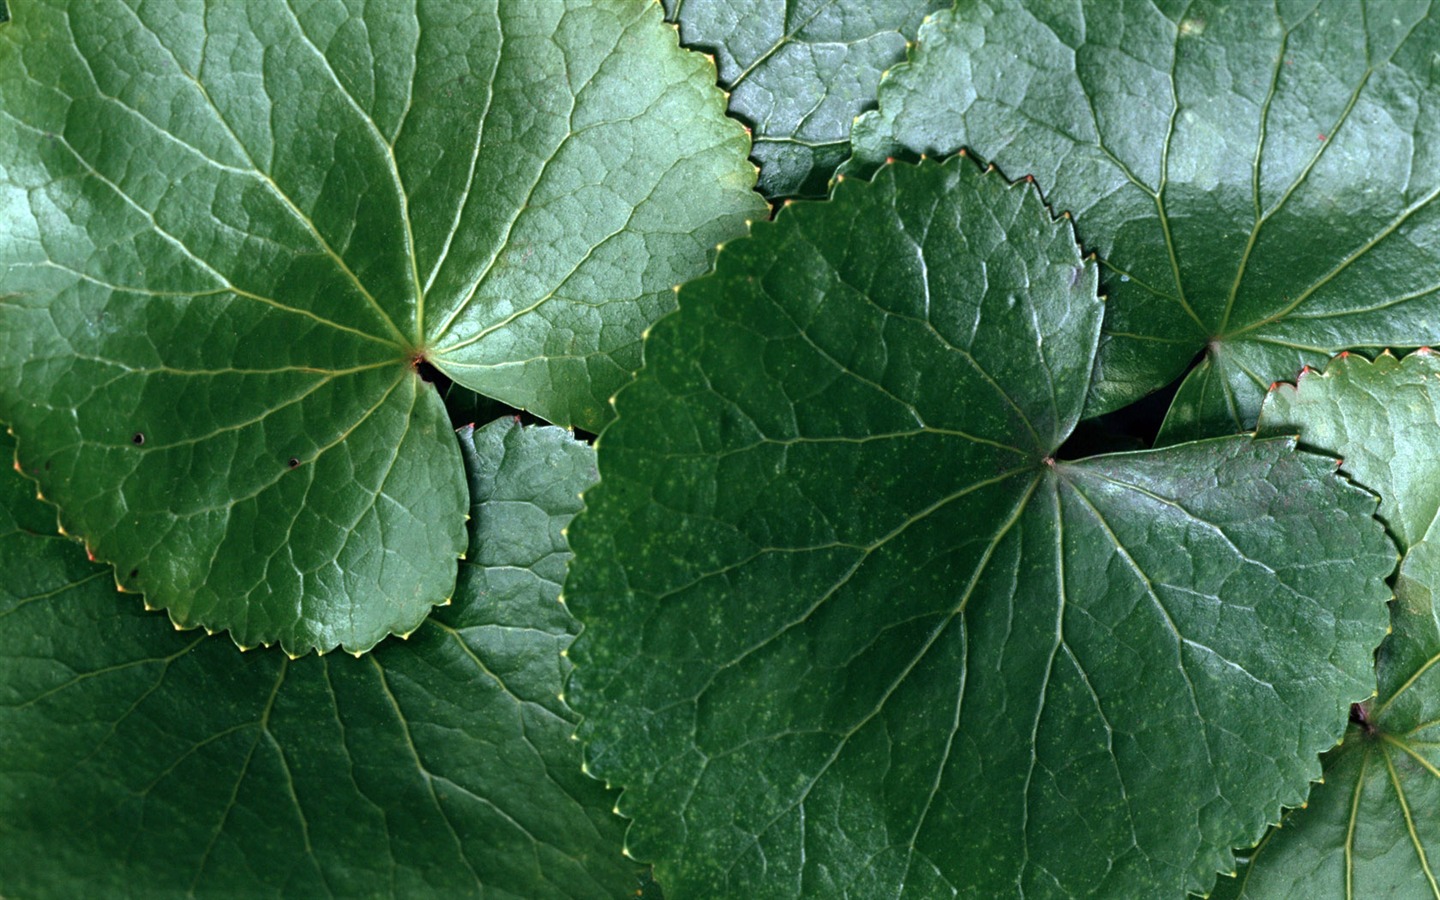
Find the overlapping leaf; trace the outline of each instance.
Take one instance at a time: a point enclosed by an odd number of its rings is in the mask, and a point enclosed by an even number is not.
[[[1033,173],[1056,208],[1074,212],[1081,242],[1100,254],[1109,307],[1088,415],[1114,409],[1170,382],[1200,353],[1204,356],[1183,384],[1164,430],[1167,441],[1251,427],[1267,385],[1346,348],[1414,345],[1440,340],[1440,157],[1440,72],[1432,58],[1440,40],[1440,20],[1425,0],[1323,0],[1307,4],[1233,3],[1056,3],[1043,0],[962,0],[953,14],[939,13],[923,32],[910,64],[893,70],[880,89],[879,109],[855,125],[856,153],[874,165],[891,154],[952,151],[966,145],[1013,177]]]
[[[1238,880],[1222,880],[1216,895],[1256,897],[1430,897],[1440,893],[1435,867],[1440,855],[1440,824],[1433,813],[1440,805],[1440,644],[1440,536],[1435,523],[1440,501],[1440,359],[1427,350],[1397,360],[1386,353],[1372,363],[1357,356],[1336,359],[1322,373],[1306,373],[1295,388],[1283,385],[1268,397],[1259,419],[1262,430],[1298,432],[1303,441],[1344,457],[1343,468],[1383,496],[1380,510],[1404,550],[1392,611],[1394,632],[1378,650],[1374,697],[1357,707],[1343,745],[1326,756],[1324,782],[1313,790],[1307,807],[1293,812],[1252,853]]]
[[[634,819],[626,844],[678,895],[763,897],[1115,894],[1147,896],[1209,887],[1240,835],[1258,836],[1282,803],[1298,803],[1359,697],[1383,632],[1393,552],[1372,515],[1375,500],[1335,475],[1333,460],[1294,451],[1291,439],[1230,438],[1074,462],[1053,458],[1082,409],[1101,319],[1094,265],[1083,264],[1068,224],[1051,220],[1035,191],[958,161],[881,169],[873,185],[845,181],[829,204],[796,204],[721,251],[716,274],[682,288],[679,311],[652,330],[642,375],[617,397],[617,419],[599,439],[601,479],[575,523],[566,601],[584,624],[567,697],[580,714],[590,770],[623,789],[620,810]]]
[[[850,152],[849,136],[853,118],[875,103],[876,88],[885,69],[903,60],[908,41],[914,38],[925,15],[948,4],[952,0],[888,0],[882,3],[816,0],[664,0],[668,17],[679,24],[684,44],[715,53],[722,85],[730,92],[730,111],[750,124],[754,131],[753,159],[760,165],[759,189],[768,197],[823,196],[830,176]]]
[[[409,897],[618,898],[637,889],[639,868],[621,856],[621,822],[611,814],[614,797],[579,772],[580,753],[570,737],[574,716],[557,698],[566,667],[561,657],[574,625],[555,600],[568,553],[562,530],[579,505],[577,493],[594,480],[594,453],[556,428],[523,428],[506,419],[463,437],[474,497],[470,561],[463,565],[456,603],[426,622],[406,643],[389,642],[366,657],[287,658],[276,649],[241,654],[228,639],[176,632],[165,618],[116,595],[106,571],[85,561],[81,547],[51,534],[51,516],[14,472],[0,479],[0,716],[0,892],[9,897]]]
[[[463,469],[440,400],[414,374],[423,358],[466,386],[555,421],[598,427],[608,414],[606,399],[638,363],[640,332],[673,303],[671,286],[705,269],[710,248],[760,210],[742,128],[726,120],[708,61],[679,49],[657,6],[635,0],[506,3],[230,4],[42,3],[23,5],[0,33],[0,264],[5,274],[0,317],[0,417],[18,434],[21,465],[61,509],[62,524],[179,624],[229,630],[242,646],[278,641],[289,651],[368,648],[388,633],[407,633],[454,589],[455,557],[464,547]]]

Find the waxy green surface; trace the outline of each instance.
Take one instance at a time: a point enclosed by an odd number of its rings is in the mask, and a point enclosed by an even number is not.
[[[641,375],[617,396],[617,418],[597,443],[601,478],[569,532],[576,555],[565,586],[565,601],[584,625],[566,698],[579,713],[589,771],[624,790],[618,809],[632,819],[626,847],[676,896],[1165,895],[1210,888],[1216,871],[1232,869],[1231,847],[1258,838],[1283,805],[1299,803],[1344,726],[1350,702],[1366,696],[1373,651],[1384,635],[1393,549],[1374,517],[1375,499],[1337,475],[1333,459],[1295,451],[1293,439],[1228,438],[1071,462],[1054,456],[1081,414],[1102,317],[1094,265],[1083,261],[1068,222],[1052,220],[1034,190],[961,160],[882,168],[871,185],[847,178],[827,204],[796,204],[720,251],[716,273],[681,289],[679,311],[653,328]]]
[[[902,59],[926,14],[952,4],[954,0],[886,0],[879,2],[844,0],[664,0],[668,20],[678,23],[684,45],[715,54],[721,85],[730,95],[729,111],[753,129],[752,158],[761,169],[757,189],[770,198],[824,196],[829,178],[850,153],[850,132],[854,116],[874,106],[877,87],[883,73]]]
[[[857,156],[872,167],[892,155],[949,153],[965,146],[1013,178],[1033,175],[1053,208],[1073,213],[1080,242],[1100,256],[1107,315],[1087,416],[1114,410],[1187,374],[1161,436],[1165,443],[1250,429],[1268,386],[1345,349],[1413,346],[1440,341],[1440,116],[1439,19],[1428,0],[1322,0],[1310,4],[1218,0],[1086,3],[1043,0],[960,0],[955,11],[938,13],[922,32],[909,64],[895,67],[879,89],[879,109],[857,121],[853,136]]]
[[[1248,859],[1237,880],[1222,879],[1216,897],[1432,897],[1440,893],[1435,867],[1440,858],[1440,832],[1434,812],[1440,804],[1440,592],[1440,534],[1434,525],[1440,502],[1440,359],[1428,350],[1398,360],[1387,353],[1372,362],[1354,355],[1333,360],[1323,371],[1306,372],[1295,386],[1281,385],[1268,396],[1259,418],[1262,431],[1298,433],[1303,442],[1344,458],[1343,469],[1381,495],[1380,513],[1405,553],[1396,582],[1396,599],[1392,606],[1393,632],[1377,652],[1373,697],[1358,707],[1341,746],[1325,756],[1324,783],[1313,788],[1306,808],[1291,811],[1255,850],[1241,853]]]
[[[53,534],[53,516],[14,472],[0,473],[0,769],[0,893],[12,898],[139,897],[352,897],[619,898],[638,888],[641,868],[621,855],[623,822],[611,814],[615,796],[580,773],[580,746],[570,738],[576,716],[557,699],[568,665],[561,656],[576,627],[556,599],[569,552],[562,531],[579,506],[578,493],[595,480],[593,452],[558,428],[527,428],[506,419],[461,436],[473,495],[470,548],[453,605],[437,612],[404,643],[393,638],[359,660],[340,654],[291,660],[277,649],[241,652],[225,637],[175,631],[163,614],[144,612],[132,598],[117,596],[107,570],[86,560],[81,546]]]
[[[62,525],[179,625],[229,631],[240,646],[279,643],[288,651],[366,650],[390,633],[406,634],[452,593],[464,537],[464,470],[439,397],[417,377],[415,361],[425,359],[464,386],[554,422],[597,428],[609,417],[608,397],[640,362],[640,333],[673,305],[673,285],[705,270],[715,242],[743,231],[745,217],[762,214],[743,127],[726,119],[710,61],[681,49],[658,4],[627,0],[377,4],[105,3],[26,2],[0,32],[0,419],[18,435],[21,468],[60,509]]]

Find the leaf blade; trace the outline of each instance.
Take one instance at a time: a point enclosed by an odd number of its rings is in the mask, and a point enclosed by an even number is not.
[[[667,19],[679,25],[684,44],[715,54],[721,85],[729,94],[729,111],[753,128],[752,157],[760,168],[759,191],[769,199],[824,196],[829,178],[848,155],[851,120],[874,103],[876,87],[885,69],[900,61],[926,15],[946,5],[945,0],[911,0],[874,5],[788,0],[782,4],[764,2],[726,3],[707,0],[665,0]]]
[[[0,614],[0,662],[6,673],[0,715],[16,744],[0,771],[5,889],[34,896],[143,892],[148,895],[306,896],[321,893],[403,896],[440,891],[455,896],[612,897],[635,888],[640,870],[621,857],[621,823],[610,814],[614,796],[579,773],[572,712],[558,700],[573,623],[555,601],[568,552],[562,531],[578,507],[577,492],[594,479],[593,453],[557,428],[523,428],[507,418],[463,437],[475,496],[473,546],[455,605],[440,612],[404,643],[390,642],[360,660],[333,656],[290,660],[275,650],[240,653],[226,639],[175,633],[164,618],[113,596],[103,570],[84,560],[77,545],[49,533],[48,516],[17,475],[5,475],[3,509],[17,523],[0,538],[6,565]]]
[[[602,477],[571,532],[577,553],[565,597],[586,628],[571,652],[577,666],[567,696],[580,712],[590,771],[620,785],[632,852],[655,861],[661,883],[700,894],[808,895],[1202,889],[1230,861],[1227,834],[1258,834],[1284,797],[1298,801],[1362,683],[1383,626],[1383,576],[1394,563],[1366,494],[1337,480],[1328,459],[1293,452],[1293,442],[1228,439],[1069,463],[1053,456],[1079,417],[1102,309],[1066,223],[1052,220],[1033,191],[960,160],[883,168],[872,185],[843,182],[829,204],[790,210],[722,251],[715,274],[682,289],[680,311],[653,329],[642,375],[617,398],[617,420],[598,441]],[[1355,593],[1333,598],[1337,578],[1357,578]],[[1309,511],[1316,504],[1332,512],[1318,530]],[[1289,722],[1282,738],[1259,723]],[[893,241],[924,249],[899,255]]]
[[[1344,457],[1343,468],[1382,495],[1381,514],[1405,551],[1396,580],[1396,599],[1391,611],[1393,630],[1376,653],[1374,695],[1355,707],[1344,743],[1325,757],[1325,779],[1305,808],[1288,812],[1282,829],[1273,830],[1250,855],[1239,879],[1222,883],[1219,896],[1275,896],[1297,891],[1355,895],[1378,891],[1419,896],[1437,890],[1433,866],[1438,842],[1428,813],[1436,799],[1437,781],[1432,732],[1440,697],[1433,668],[1440,641],[1434,603],[1439,558],[1435,541],[1434,462],[1432,448],[1438,400],[1431,385],[1440,369],[1430,351],[1422,350],[1398,360],[1385,352],[1372,362],[1354,354],[1336,358],[1322,371],[1307,371],[1294,386],[1279,386],[1267,397],[1260,421],[1261,429],[1298,432],[1307,443]]]
[[[406,634],[453,593],[457,557],[465,550],[463,469],[439,403],[416,374],[428,362],[476,390],[559,421],[599,427],[608,416],[608,397],[638,363],[641,331],[673,303],[670,285],[705,270],[713,245],[760,211],[741,127],[727,120],[705,60],[681,50],[654,3],[578,3],[279,7],[273,15],[243,6],[172,9],[118,2],[81,13],[57,3],[34,3],[0,34],[0,203],[8,212],[0,249],[7,294],[0,304],[0,417],[20,436],[22,465],[60,509],[64,526],[179,625],[229,631],[243,647],[279,642],[290,653],[367,650],[388,634]]]
[[[1431,342],[1436,258],[1398,236],[1433,230],[1437,185],[1413,163],[1429,153],[1437,122],[1424,100],[1430,64],[1422,59],[1436,25],[1421,6],[1342,8],[1325,4],[1302,10],[1202,3],[1186,7],[1069,9],[1019,0],[975,0],[934,18],[917,52],[882,85],[880,109],[863,117],[856,130],[857,157],[870,166],[897,153],[948,153],[964,145],[1014,176],[1033,173],[1053,203],[1076,214],[1082,241],[1101,255],[1110,315],[1088,415],[1117,408],[1181,376],[1192,353],[1205,353],[1213,366],[1180,389],[1190,419],[1166,426],[1173,440],[1249,429],[1267,386],[1346,348],[1380,348]],[[1203,387],[1219,373],[1226,379],[1223,392]]]

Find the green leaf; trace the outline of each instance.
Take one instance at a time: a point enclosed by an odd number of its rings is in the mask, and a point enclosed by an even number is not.
[[[1423,540],[1440,510],[1440,454],[1436,453],[1435,429],[1440,419],[1440,393],[1433,384],[1440,378],[1440,361],[1431,350],[1423,349],[1399,360],[1386,351],[1373,361],[1345,352],[1330,362],[1323,372],[1304,369],[1294,385],[1278,384],[1266,398],[1259,432],[1263,434],[1299,434],[1305,445],[1341,458],[1343,471],[1380,496],[1379,513],[1403,551]]]
[[[567,666],[560,655],[575,627],[555,598],[569,553],[561,531],[580,505],[576,494],[595,480],[593,452],[557,428],[523,428],[506,419],[462,436],[474,497],[470,560],[462,568],[456,603],[432,617],[406,643],[389,642],[360,660],[336,655],[289,660],[277,650],[239,652],[229,640],[177,633],[165,618],[115,596],[105,571],[86,562],[79,546],[48,533],[48,514],[14,473],[3,473],[0,517],[0,727],[7,745],[0,764],[0,891],[11,897],[193,896],[619,898],[639,887],[639,867],[621,856],[621,821],[610,813],[615,797],[579,772],[580,746],[570,739],[575,717],[557,698]]]
[[[1222,882],[1217,896],[1430,897],[1440,892],[1434,868],[1440,849],[1434,811],[1440,807],[1440,670],[1434,667],[1440,656],[1440,533],[1435,525],[1440,483],[1440,390],[1440,358],[1422,350],[1399,361],[1386,354],[1371,362],[1356,356],[1337,358],[1321,373],[1307,373],[1295,387],[1281,386],[1268,397],[1259,418],[1262,430],[1299,432],[1303,441],[1344,457],[1343,468],[1382,495],[1381,511],[1406,552],[1400,568],[1392,612],[1394,631],[1377,652],[1375,697],[1357,706],[1343,744],[1324,759],[1324,783],[1313,789],[1307,808],[1295,810],[1252,853],[1238,880]]]
[[[829,178],[850,152],[850,131],[854,117],[874,105],[877,86],[885,69],[904,59],[904,51],[926,15],[952,0],[886,0],[882,3],[818,0],[664,0],[668,18],[679,25],[684,44],[715,54],[721,84],[730,94],[729,110],[753,128],[752,158],[760,166],[759,190],[767,197],[824,196]]]
[[[1111,411],[1176,379],[1198,353],[1205,359],[1183,385],[1162,439],[1171,441],[1250,428],[1268,385],[1345,348],[1409,346],[1440,340],[1435,294],[1440,284],[1440,110],[1434,48],[1440,45],[1440,17],[1429,15],[1429,2],[1326,0],[1305,4],[1195,2],[1061,4],[1036,0],[962,0],[954,14],[938,13],[923,31],[909,65],[897,66],[880,86],[878,111],[864,116],[853,130],[857,156],[873,165],[893,154],[950,152],[966,146],[1013,177],[1032,173],[1055,208],[1072,211],[1081,243],[1099,253],[1109,305],[1088,415]]]
[[[0,34],[0,263],[9,297],[0,303],[0,415],[18,434],[21,464],[62,511],[62,524],[181,626],[229,630],[242,647],[279,641],[287,651],[366,650],[388,633],[406,634],[451,593],[463,537],[463,471],[441,401],[414,373],[424,359],[467,387],[557,422],[598,426],[608,415],[607,399],[638,364],[641,331],[673,305],[671,286],[706,269],[712,246],[761,212],[742,128],[726,119],[709,62],[680,49],[658,6],[631,0],[462,4],[160,5],[26,3]]]
[[[583,624],[567,699],[581,715],[589,770],[624,790],[619,809],[634,820],[626,845],[670,891],[689,896],[1008,896],[1020,893],[1148,896],[1209,887],[1240,835],[1258,836],[1282,803],[1299,803],[1364,683],[1385,625],[1385,577],[1395,564],[1369,495],[1337,477],[1332,459],[1293,451],[1293,439],[1229,438],[1074,462],[1053,459],[1081,413],[1101,317],[1094,266],[1083,263],[1067,223],[1051,220],[1035,191],[957,161],[882,169],[872,184],[842,182],[828,204],[796,204],[721,251],[716,274],[683,287],[679,311],[653,328],[641,375],[617,396],[617,418],[598,441],[602,479],[574,524],[566,600]]]

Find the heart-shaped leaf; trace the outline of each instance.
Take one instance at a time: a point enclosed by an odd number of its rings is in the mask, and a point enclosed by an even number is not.
[[[705,269],[712,246],[761,212],[742,128],[727,120],[706,59],[680,50],[657,5],[631,0],[447,3],[158,5],[109,2],[25,4],[0,32],[0,269],[6,272],[0,326],[0,416],[18,436],[20,464],[61,509],[61,523],[181,626],[229,630],[242,647],[279,641],[289,652],[367,649],[389,633],[407,633],[451,593],[464,540],[464,470],[440,400],[416,375],[427,361],[463,385],[558,422],[597,427],[608,416],[607,398],[638,363],[641,331],[674,303],[671,286]]]
[[[1431,897],[1440,892],[1434,866],[1440,855],[1440,832],[1434,812],[1440,805],[1440,639],[1440,532],[1435,524],[1440,501],[1440,357],[1422,350],[1399,361],[1386,353],[1372,362],[1353,355],[1334,360],[1324,371],[1304,374],[1296,387],[1281,385],[1265,400],[1259,427],[1268,432],[1298,432],[1304,442],[1344,457],[1343,468],[1382,495],[1381,512],[1404,550],[1392,610],[1394,631],[1377,652],[1374,698],[1356,706],[1343,744],[1324,758],[1324,782],[1313,790],[1306,808],[1293,810],[1251,854],[1237,881],[1221,881],[1217,897]]]
[[[1299,5],[1205,0],[1182,4],[1060,4],[1039,0],[961,0],[953,14],[939,12],[921,34],[918,50],[881,84],[879,107],[854,127],[856,154],[873,166],[891,154],[952,152],[965,145],[1013,177],[1032,173],[1055,208],[1072,211],[1081,242],[1099,253],[1109,305],[1088,415],[1113,410],[1172,381],[1203,353],[1181,388],[1161,436],[1167,441],[1250,428],[1268,385],[1345,348],[1407,346],[1440,340],[1436,290],[1440,290],[1440,109],[1434,51],[1440,44],[1440,21],[1425,3],[1331,0]]]
[[[50,534],[50,515],[15,473],[0,474],[0,730],[0,891],[14,897],[186,896],[619,898],[637,889],[639,867],[621,856],[621,821],[610,813],[615,797],[581,774],[571,712],[556,699],[567,667],[560,655],[575,627],[555,598],[569,552],[561,531],[579,506],[578,492],[595,480],[593,452],[557,428],[523,428],[506,419],[462,436],[474,495],[470,560],[462,568],[456,603],[432,617],[405,643],[389,642],[361,660],[340,656],[291,660],[275,649],[240,654],[229,640],[177,633],[165,618],[116,596],[104,569],[86,562],[81,547]]]
[[[768,197],[823,196],[830,176],[850,152],[850,130],[855,116],[874,105],[877,86],[885,69],[902,60],[925,15],[946,6],[950,0],[887,0],[881,3],[795,0],[664,0],[668,17],[679,25],[684,44],[714,53],[722,85],[730,94],[729,109],[753,128],[752,157],[761,168],[758,189]]]
[[[641,375],[617,396],[617,418],[598,441],[602,479],[574,524],[566,600],[583,624],[567,698],[580,714],[590,771],[625,790],[619,809],[635,819],[626,843],[670,891],[693,896],[791,897],[1082,894],[1149,896],[1209,887],[1240,835],[1258,837],[1283,803],[1298,803],[1360,696],[1384,627],[1393,551],[1372,514],[1376,501],[1335,474],[1334,460],[1294,451],[1292,439],[1228,438],[1074,462],[1054,459],[1082,409],[1101,319],[1094,265],[1083,264],[1068,223],[1051,220],[1035,191],[957,161],[883,168],[872,185],[845,181],[828,204],[796,204],[721,251],[716,273],[681,289],[679,311],[653,328]]]

